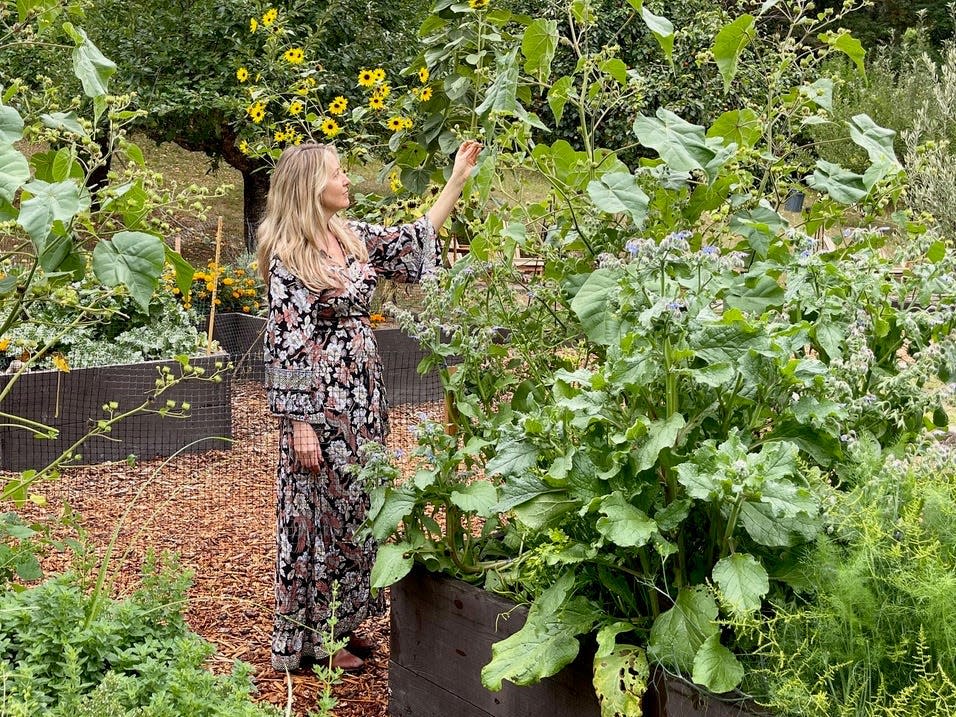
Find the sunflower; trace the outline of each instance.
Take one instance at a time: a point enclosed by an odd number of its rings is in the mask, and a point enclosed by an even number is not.
[[[337,135],[341,130],[341,128],[335,120],[331,118],[327,118],[320,124],[320,129],[327,138],[331,138]]]
[[[428,82],[430,75],[428,68],[423,66],[419,69],[418,74],[419,79],[421,84],[424,84]]]
[[[363,87],[369,87],[375,84],[375,76],[373,72],[363,68],[359,73],[358,78],[358,84]]]
[[[347,109],[347,99],[341,96],[336,96],[330,104],[329,107],[329,113],[336,115],[342,115]]]
[[[288,113],[294,116],[300,114],[304,107],[303,101],[298,100],[293,100],[289,105],[288,109]]]
[[[368,104],[371,109],[376,111],[380,111],[384,109],[384,101],[379,95],[374,95],[369,99]]]
[[[399,116],[393,116],[387,120],[386,124],[387,128],[393,132],[398,132],[405,128],[405,119]]]
[[[270,8],[263,14],[262,19],[262,24],[267,27],[273,24],[276,20],[278,16],[278,12],[276,8]]]
[[[419,94],[419,98],[422,102],[426,102],[430,100],[432,96],[433,92],[432,87],[425,87],[421,89]]]
[[[400,173],[397,169],[392,171],[389,175],[389,184],[390,188],[393,193],[397,193],[401,190],[403,186],[400,179]]]
[[[379,96],[383,99],[388,97],[391,91],[390,85],[387,83],[383,83],[375,88],[375,94]]]
[[[469,6],[473,9],[479,9],[483,8],[487,6],[490,0],[469,0]]]
[[[249,106],[246,111],[253,121],[254,123],[258,124],[264,119],[266,106],[264,102],[258,101]]]
[[[304,59],[304,52],[301,48],[293,47],[285,51],[283,57],[289,64],[301,64]]]
[[[414,126],[414,122],[409,118],[404,118],[403,121],[403,129],[410,129]]]
[[[239,67],[236,72],[236,75],[239,82],[244,82],[248,79],[249,75],[248,70],[244,67]]]
[[[385,80],[386,74],[383,68],[375,68],[372,72],[373,77],[375,82],[381,82]]]
[[[249,22],[249,28],[251,33],[257,32],[259,25],[259,21],[255,18],[251,18]]]
[[[279,143],[286,141],[287,137],[285,132],[280,129],[274,132],[274,142]]]

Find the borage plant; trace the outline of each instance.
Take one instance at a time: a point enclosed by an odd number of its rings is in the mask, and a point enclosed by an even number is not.
[[[415,560],[532,603],[522,630],[496,645],[482,676],[485,686],[498,690],[504,680],[527,685],[562,668],[579,652],[579,636],[596,633],[595,686],[605,715],[635,715],[653,662],[717,693],[739,686],[745,672],[735,653],[748,648],[724,624],[734,614],[758,614],[768,597],[785,595],[800,581],[798,553],[821,529],[821,499],[837,482],[853,480],[846,442],[864,439],[880,451],[904,445],[927,427],[946,423],[936,388],[953,363],[953,252],[900,209],[888,230],[848,230],[828,253],[812,235],[861,215],[884,213],[904,185],[889,134],[861,115],[848,125],[849,138],[867,151],[871,165],[863,176],[811,159],[793,162],[794,146],[779,139],[809,116],[826,121],[829,85],[811,72],[829,51],[863,59],[846,33],[825,33],[801,2],[764,3],[766,12],[786,7],[793,27],[780,38],[759,31],[766,17],[742,16],[718,32],[712,51],[729,88],[739,62],[769,62],[770,93],[761,106],[727,112],[706,129],[664,110],[634,120],[635,143],[659,156],[633,172],[613,152],[590,143],[603,110],[598,98],[627,105],[628,72],[609,57],[584,53],[573,75],[550,82],[548,55],[557,27],[533,20],[516,40],[528,78],[503,61],[476,110],[491,147],[472,186],[479,198],[507,199],[494,180],[514,170],[519,177],[538,176],[550,187],[544,198],[507,204],[470,225],[472,255],[426,281],[424,311],[403,321],[432,351],[434,365],[455,354],[461,363],[443,373],[452,401],[451,436],[436,426],[422,427],[413,477],[377,490],[369,521],[376,537],[396,539],[381,549],[373,580],[381,588],[405,576]],[[533,87],[545,87],[554,114],[575,110],[582,119],[582,145],[535,143],[520,98]],[[777,210],[777,186],[797,169],[822,193],[804,225],[792,226]],[[369,479],[398,478],[382,456],[364,469]],[[584,2],[570,5],[569,21],[586,31],[589,18]],[[817,50],[800,44],[807,27],[820,35]],[[535,273],[523,273],[515,260],[520,255],[535,258]],[[645,14],[644,21],[663,35],[665,26]]]

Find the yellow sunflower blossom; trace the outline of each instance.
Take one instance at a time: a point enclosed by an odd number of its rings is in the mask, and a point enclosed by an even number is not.
[[[244,67],[239,67],[236,72],[236,75],[239,82],[245,82],[249,78],[249,74],[248,70]]]
[[[433,92],[432,87],[423,87],[418,95],[419,99],[423,102],[427,102],[431,99]]]
[[[230,277],[227,277],[223,278],[222,283],[225,286],[231,286],[234,282],[234,280]]]
[[[293,47],[285,51],[283,58],[290,64],[301,64],[304,59],[304,52],[301,48]]]
[[[257,32],[259,26],[259,22],[257,18],[251,18],[249,22],[249,28],[251,33]]]
[[[379,95],[374,95],[369,99],[368,104],[371,109],[376,111],[380,111],[384,109],[384,101]]]
[[[329,113],[336,115],[342,115],[347,109],[348,104],[347,99],[341,96],[336,96],[330,104],[329,107]]]
[[[391,91],[390,85],[387,83],[383,83],[375,88],[375,93],[383,99],[388,97]]]
[[[403,121],[403,128],[406,129],[411,129],[414,125],[414,121],[410,118],[404,118]]]
[[[384,81],[386,74],[383,68],[375,68],[372,72],[373,78],[376,83]]]
[[[274,142],[279,143],[284,142],[287,138],[286,133],[282,130],[276,130],[274,134]]]
[[[247,141],[243,139],[239,143],[238,147],[240,152],[244,155],[248,155],[250,151],[249,145]]]
[[[9,348],[10,344],[10,340],[6,338],[5,338],[1,340],[0,341],[0,351],[4,351],[4,352]]]
[[[276,20],[278,16],[278,12],[276,8],[270,8],[263,14],[262,19],[262,24],[267,27],[273,24]]]
[[[258,124],[264,119],[266,106],[264,102],[258,101],[249,106],[246,111],[254,123]]]
[[[367,69],[361,69],[358,75],[358,84],[363,87],[369,87],[375,84],[375,76],[373,72]]]
[[[341,128],[335,120],[331,118],[327,118],[320,124],[320,129],[327,138],[332,138],[341,132]]]
[[[421,84],[425,84],[428,82],[430,75],[428,68],[423,66],[419,69],[418,74],[419,79]]]
[[[400,179],[400,173],[397,169],[392,171],[389,175],[389,184],[390,188],[393,193],[397,193],[401,190],[403,186]]]
[[[300,114],[304,108],[304,104],[299,100],[295,100],[290,103],[288,109],[288,113],[294,116]]]
[[[399,116],[393,116],[387,120],[386,125],[388,129],[394,132],[401,131],[405,126],[405,119]]]
[[[489,4],[489,0],[469,0],[469,6],[473,9],[481,9],[485,7]]]

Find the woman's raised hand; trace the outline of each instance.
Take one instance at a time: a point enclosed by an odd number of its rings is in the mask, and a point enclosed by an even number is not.
[[[477,164],[478,157],[483,148],[482,144],[475,140],[466,140],[460,146],[456,154],[451,178],[463,182],[469,178],[471,172]]]

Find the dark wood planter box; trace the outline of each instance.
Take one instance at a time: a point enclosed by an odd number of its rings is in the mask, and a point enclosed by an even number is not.
[[[181,375],[181,365],[174,361],[153,361],[143,363],[74,369],[68,372],[40,371],[22,374],[0,405],[3,412],[32,420],[59,429],[56,440],[35,438],[31,431],[9,426],[0,427],[0,469],[19,471],[46,466],[79,438],[87,434],[93,424],[105,415],[101,406],[111,401],[118,402],[120,412],[142,403],[154,389],[161,366],[169,366],[175,376]],[[198,452],[229,447],[221,438],[231,438],[231,375],[224,371],[221,382],[186,380],[154,400],[157,408],[164,406],[167,400],[190,403],[189,417],[185,418],[162,417],[154,413],[137,414],[117,424],[108,437],[93,437],[78,449],[84,465],[124,459],[131,455],[144,459],[171,455],[177,451]],[[191,359],[191,364],[205,369],[207,375],[214,373],[216,361],[224,363],[229,359],[223,353]],[[12,376],[0,376],[0,388],[5,388]]]
[[[394,406],[429,402],[442,400],[444,394],[437,370],[421,376],[417,371],[418,365],[425,356],[425,352],[416,340],[411,338],[399,329],[376,329],[375,334],[382,363],[389,405]],[[235,313],[217,315],[214,330],[214,337],[228,354],[235,368],[235,376],[262,382],[264,378],[262,339],[266,322],[265,318]]]
[[[391,627],[389,673],[389,717],[600,717],[600,707],[592,685],[593,646],[584,645],[577,659],[560,673],[528,687],[518,687],[505,681],[500,692],[489,691],[480,683],[480,669],[490,661],[492,644],[520,630],[528,612],[501,597],[455,579],[431,574],[417,566],[411,574],[391,588]],[[737,717],[757,714],[746,704],[709,700],[690,685],[657,673],[643,701],[644,717]]]

